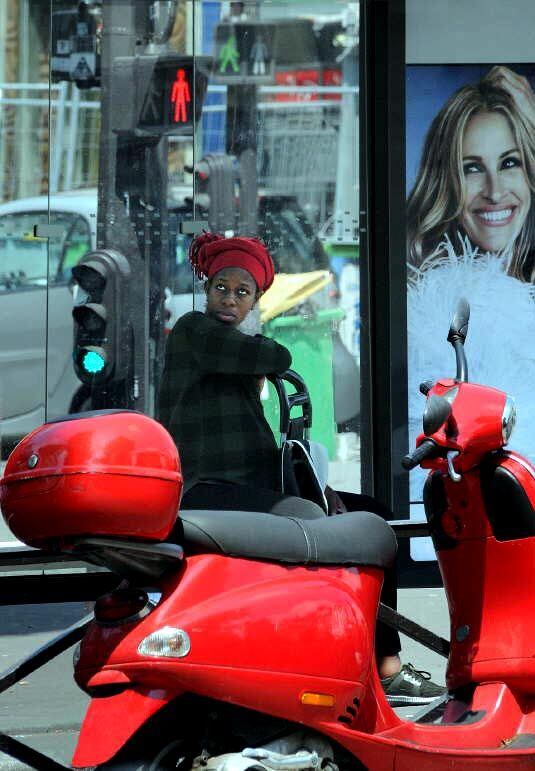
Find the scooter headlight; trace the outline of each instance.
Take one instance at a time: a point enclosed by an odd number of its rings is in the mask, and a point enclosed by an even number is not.
[[[186,656],[190,651],[191,646],[189,635],[182,629],[170,627],[164,627],[152,633],[142,640],[138,648],[138,654],[145,656],[179,658]]]
[[[516,408],[514,400],[511,396],[507,395],[502,417],[502,436],[504,444],[508,442],[513,432],[516,422]]]

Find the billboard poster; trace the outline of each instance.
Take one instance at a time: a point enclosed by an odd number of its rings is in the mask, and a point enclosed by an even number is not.
[[[424,397],[418,391],[419,382],[455,376],[455,356],[445,337],[457,302],[463,296],[470,302],[471,316],[466,348],[470,380],[504,390],[515,399],[518,418],[509,446],[535,462],[535,203],[535,64],[471,65],[408,65],[406,86],[407,230],[407,281],[409,424],[410,448],[421,431]],[[411,519],[424,516],[421,503],[425,471],[411,471]],[[414,539],[410,550],[414,559],[431,559],[435,557],[429,539]]]

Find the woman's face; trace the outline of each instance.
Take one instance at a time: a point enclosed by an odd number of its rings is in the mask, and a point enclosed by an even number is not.
[[[237,326],[243,321],[254,305],[257,297],[257,289],[255,281],[249,273],[241,268],[224,268],[216,274],[206,283],[205,288],[207,296],[206,314],[229,326]]]
[[[519,234],[526,219],[531,203],[531,195],[521,155],[509,123],[505,116],[496,112],[481,112],[471,118],[466,127],[462,144],[463,181],[464,203],[461,215],[461,223],[472,242],[485,251],[498,252],[512,243]]]

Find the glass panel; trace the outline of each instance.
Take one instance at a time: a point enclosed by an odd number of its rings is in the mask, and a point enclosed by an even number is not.
[[[46,330],[48,263],[48,240],[35,235],[35,227],[48,222],[47,203],[49,151],[49,102],[47,29],[49,25],[50,4],[46,1],[22,0],[0,3],[0,162],[0,447],[3,461],[18,439],[45,419],[46,387]],[[5,538],[2,530],[0,540]]]
[[[359,284],[356,215],[358,196],[358,96],[357,70],[358,5],[339,2],[325,15],[302,3],[267,3],[257,7],[251,4],[197,3],[183,8],[186,24],[175,21],[175,49],[181,53],[195,51],[198,70],[206,66],[203,56],[214,59],[195,139],[169,134],[167,141],[170,270],[165,289],[166,328],[170,328],[188,309],[205,307],[202,283],[193,276],[187,257],[190,238],[180,233],[180,222],[191,219],[208,222],[210,229],[230,235],[257,235],[269,246],[280,278],[244,325],[249,332],[261,331],[291,348],[295,368],[303,374],[313,395],[314,421],[311,437],[328,447],[332,485],[349,490],[360,490],[359,448]],[[263,392],[265,414],[277,434],[278,412],[276,395],[266,387]],[[234,21],[240,24],[236,49],[228,32]],[[239,84],[232,80],[238,71]]]
[[[278,275],[274,285],[261,300],[259,316],[249,329],[262,332],[290,348],[294,368],[303,375],[311,392],[314,416],[311,438],[322,443],[328,450],[331,486],[350,491],[360,491],[359,275],[357,226],[358,184],[358,4],[336,2],[319,10],[316,3],[271,2],[196,5],[194,38],[198,53],[215,59],[194,149],[196,173],[190,178],[194,188],[192,216],[209,221],[211,229],[228,234],[258,235],[270,249]],[[264,413],[278,436],[278,406],[274,391],[266,387],[262,394]],[[193,290],[182,245],[177,256],[177,284],[186,292]],[[218,171],[216,158],[231,158],[228,184]],[[203,296],[199,293],[197,302],[204,308]],[[216,174],[221,186],[209,181]]]
[[[221,3],[140,3],[129,0],[86,4],[22,0],[1,5],[1,30],[17,28],[16,45],[6,37],[2,94],[0,246],[2,253],[2,333],[2,392],[3,432],[12,417],[19,437],[46,419],[90,407],[127,406],[154,414],[167,333],[179,316],[193,307],[204,308],[204,293],[186,260],[191,234],[183,223],[203,220],[220,233],[260,236],[271,250],[278,272],[276,285],[262,300],[247,331],[261,331],[288,346],[313,395],[314,421],[312,436],[327,447],[333,486],[359,489],[358,252],[355,215],[358,195],[357,4],[338,2],[320,15],[314,3],[231,4]],[[107,250],[106,290],[100,300],[108,312],[100,340],[79,335],[82,316],[91,297],[75,267],[94,249]],[[103,373],[84,371],[80,353],[91,341],[103,353]],[[235,20],[244,24],[240,52],[225,44],[224,33]],[[266,414],[276,432],[278,423],[276,399],[266,388],[263,395]],[[225,77],[237,67],[239,80]],[[31,390],[14,386],[21,382],[33,384]]]

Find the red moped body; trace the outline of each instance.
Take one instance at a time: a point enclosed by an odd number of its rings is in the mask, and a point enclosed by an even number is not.
[[[132,689],[146,695],[146,709],[128,719],[143,722],[157,705],[151,695],[171,700],[188,691],[313,726],[333,724],[356,714],[356,707],[363,699],[372,666],[374,626],[382,579],[380,571],[369,568],[318,568],[294,567],[209,555],[186,558],[182,572],[165,580],[161,604],[143,621],[126,627],[104,629],[95,622],[83,640],[75,675],[78,685],[97,696],[112,684],[130,683]],[[133,725],[118,725],[112,720],[132,698],[128,690],[116,697],[92,700],[73,761],[75,768],[104,762],[121,747]],[[150,633],[167,625],[187,631],[192,645],[189,653],[182,659],[148,659],[137,652],[140,644]],[[302,698],[304,693],[330,695],[332,706],[303,704]]]
[[[505,394],[499,391],[469,383],[443,381],[436,384],[430,395],[456,389],[455,404],[456,440],[448,440],[448,448],[469,444],[471,452],[460,452],[455,469],[463,473],[458,481],[451,481],[444,459],[437,459],[424,463],[434,469],[427,482],[424,497],[450,610],[451,630],[451,648],[446,681],[451,691],[472,683],[503,682],[518,694],[535,696],[535,471],[528,461],[514,453],[500,450],[486,454],[486,447],[503,444],[499,437]],[[464,436],[474,431],[474,419],[477,415],[477,442]]]
[[[146,586],[159,595],[154,608],[116,623],[94,620],[82,642],[75,672],[76,682],[92,696],[73,761],[74,768],[106,763],[162,708],[191,694],[285,720],[310,729],[339,744],[372,771],[497,771],[535,768],[535,650],[533,640],[535,540],[531,524],[535,494],[535,473],[526,460],[500,450],[504,393],[469,384],[444,381],[436,385],[433,394],[455,396],[455,424],[440,428],[433,437],[438,447],[459,451],[456,482],[443,456],[424,462],[431,470],[426,488],[426,507],[449,602],[452,621],[452,645],[447,678],[452,695],[439,724],[404,722],[388,705],[375,668],[374,631],[383,571],[367,566],[289,565],[206,549],[188,553],[174,569]],[[41,529],[36,542],[56,541],[66,523],[66,509],[60,505],[62,520]],[[171,526],[168,505],[163,516],[143,531],[146,540]],[[158,648],[158,634],[175,629],[177,644],[170,654]],[[122,517],[119,528],[105,531],[123,539],[136,538]],[[63,542],[89,532],[90,525],[76,522]],[[46,490],[40,493],[40,514],[54,520],[54,507],[47,508]],[[26,533],[23,511],[14,501],[18,532]],[[89,418],[88,437],[98,432],[104,418]],[[133,479],[126,472],[122,481],[125,496]],[[4,499],[12,484],[8,475],[2,486]],[[328,532],[340,518],[325,521]],[[24,442],[17,457],[25,458]],[[29,441],[35,450],[37,433]],[[121,495],[120,482],[113,493]]]

